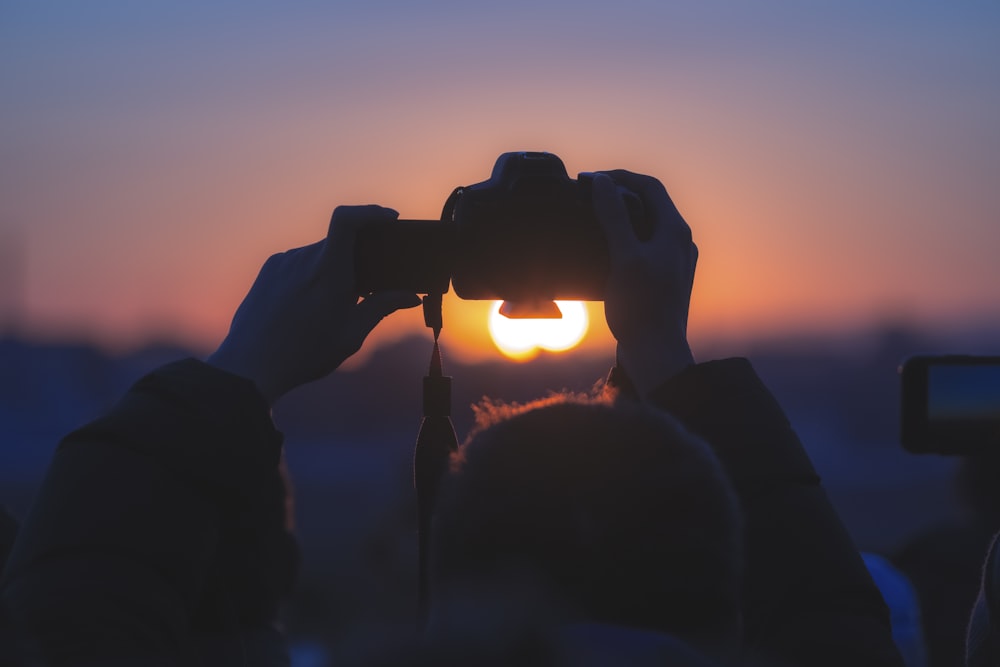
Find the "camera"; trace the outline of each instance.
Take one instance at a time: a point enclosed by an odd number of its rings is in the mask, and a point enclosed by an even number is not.
[[[930,453],[950,455],[969,455],[1000,448],[1000,356],[919,356],[908,359],[901,368],[901,442],[906,450],[916,453]]]
[[[529,306],[560,300],[602,300],[609,266],[606,241],[591,202],[590,179],[571,180],[558,156],[545,152],[511,152],[500,155],[488,180],[454,190],[446,201],[440,221],[400,220],[367,226],[359,232],[355,247],[355,280],[358,294],[389,290],[444,294],[451,283],[458,297],[469,300],[499,300]],[[626,203],[634,228],[641,229],[645,222],[639,197],[626,195]]]

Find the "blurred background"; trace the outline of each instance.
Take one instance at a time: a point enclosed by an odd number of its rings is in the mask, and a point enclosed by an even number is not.
[[[689,223],[701,251],[689,330],[696,358],[748,355],[787,409],[860,547],[890,555],[920,532],[962,513],[953,485],[956,459],[907,456],[898,445],[898,365],[909,353],[1000,353],[1000,189],[1000,5],[993,3],[816,2],[527,2],[237,2],[5,0],[0,9],[0,501],[22,516],[59,437],[106,410],[132,381],[161,362],[210,353],[267,255],[321,239],[336,204],[380,203],[408,218],[435,219],[452,188],[486,179],[500,152],[543,149],[561,156],[570,173],[620,167],[660,177]],[[409,456],[419,419],[419,387],[431,346],[418,311],[387,319],[343,371],[285,398],[275,412],[296,482],[305,564],[289,622],[306,662],[353,628],[405,622],[411,616],[415,566]],[[614,362],[600,304],[589,304],[590,329],[573,350],[511,359],[492,342],[487,325],[490,304],[448,298],[444,308],[446,371],[455,376],[455,421],[461,437],[472,419],[467,406],[484,395],[524,401],[558,388],[588,389]]]

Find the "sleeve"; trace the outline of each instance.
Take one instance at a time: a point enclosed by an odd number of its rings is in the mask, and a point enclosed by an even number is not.
[[[857,550],[821,486],[819,478],[779,404],[745,359],[728,359],[691,366],[653,392],[650,401],[677,417],[686,427],[711,445],[733,482],[744,514],[746,561],[744,593],[744,642],[750,654],[794,665],[903,665],[892,639],[888,610]]]
[[[3,611],[30,658],[47,665],[142,661],[151,664],[196,664],[196,654],[209,637],[267,623],[293,578],[297,553],[285,520],[286,487],[279,471],[282,439],[271,420],[268,406],[251,382],[192,359],[165,366],[138,381],[109,414],[67,436],[59,445],[29,515],[18,536],[0,581]]]
[[[1000,532],[993,539],[988,550],[983,569],[980,591],[972,609],[967,631],[966,658],[965,663],[966,667],[983,667],[1000,664],[1000,630],[997,626],[997,603],[1000,598],[1000,547]]]

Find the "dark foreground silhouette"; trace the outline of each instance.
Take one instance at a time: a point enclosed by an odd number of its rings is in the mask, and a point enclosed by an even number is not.
[[[450,664],[901,665],[885,604],[778,403],[743,358],[694,363],[685,331],[697,253],[688,228],[658,180],[623,171],[593,177],[593,206],[606,236],[611,262],[605,301],[607,322],[618,343],[616,367],[601,398],[562,397],[527,407],[498,407],[455,455],[442,483],[429,538],[430,593],[425,627],[413,635],[399,632],[356,656],[359,664]],[[395,216],[376,206],[335,210],[327,240],[271,257],[236,314],[228,337],[206,361],[190,359],[165,365],[137,382],[110,412],[64,438],[3,570],[2,593],[7,651],[28,664],[285,664],[288,651],[275,619],[294,581],[299,557],[290,522],[290,488],[283,471],[282,437],[271,419],[271,405],[294,388],[335,371],[385,315],[420,302],[413,294],[375,293],[359,302],[352,283],[353,234],[359,227]],[[630,225],[622,190],[635,194],[656,220],[650,238],[639,241]]]

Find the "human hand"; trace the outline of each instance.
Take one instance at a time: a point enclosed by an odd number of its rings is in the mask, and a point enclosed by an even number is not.
[[[643,399],[658,386],[694,362],[687,339],[687,323],[690,299],[698,253],[689,228],[660,182],[654,178],[621,170],[594,173],[592,184],[593,206],[606,237],[609,251],[610,269],[604,304],[608,326],[618,342],[617,355],[618,362]],[[652,225],[651,237],[641,241],[633,230],[622,194],[623,189],[638,196]]]
[[[235,314],[228,334],[220,346],[207,360],[209,364],[252,380],[270,404],[293,388],[327,375],[358,350],[369,333],[383,318],[398,309],[416,306],[421,302],[418,295],[402,292],[372,294],[359,302],[354,285],[354,244],[357,231],[362,225],[398,218],[396,211],[378,206],[340,206],[333,213],[327,238],[320,242],[274,255],[267,260],[250,290]]]

